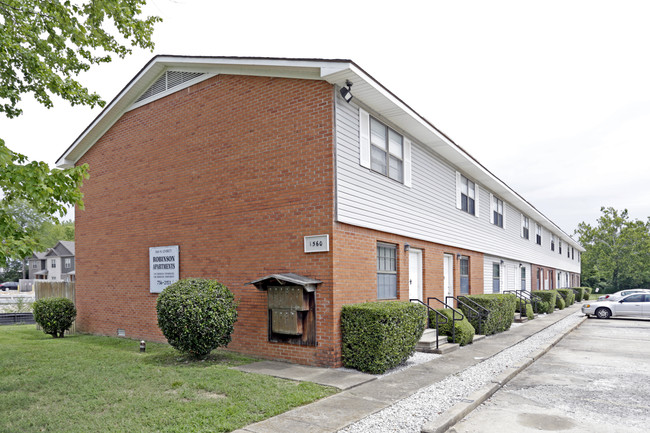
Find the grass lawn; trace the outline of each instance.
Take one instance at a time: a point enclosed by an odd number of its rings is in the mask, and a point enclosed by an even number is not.
[[[301,383],[264,376],[239,372],[228,367],[250,363],[252,359],[219,350],[214,351],[205,361],[191,362],[166,344],[147,343],[147,353],[139,353],[139,343],[133,340],[85,335],[75,335],[57,339],[36,330],[34,325],[0,326],[0,432],[84,432],[228,432],[335,393],[336,389],[305,382]]]

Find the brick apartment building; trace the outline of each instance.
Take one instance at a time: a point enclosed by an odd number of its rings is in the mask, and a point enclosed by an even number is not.
[[[229,349],[304,364],[335,367],[341,365],[340,310],[344,304],[385,299],[423,298],[453,294],[574,286],[579,285],[581,247],[539,211],[350,60],[326,60],[159,56],[152,59],[61,156],[58,165],[89,164],[91,177],[83,184],[85,210],[76,212],[77,329],[87,332],[164,341],[157,324],[150,248],[174,247],[177,276],[215,278],[231,288],[239,302],[239,317]],[[346,102],[342,95],[349,89],[354,99]]]

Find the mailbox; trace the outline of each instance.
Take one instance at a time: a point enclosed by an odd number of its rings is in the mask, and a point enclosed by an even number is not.
[[[320,281],[294,274],[288,273],[286,274],[274,274],[249,283],[255,285],[258,289],[267,292],[267,296],[269,332],[269,340],[304,345],[316,345],[315,320],[315,298],[314,293],[317,285]]]

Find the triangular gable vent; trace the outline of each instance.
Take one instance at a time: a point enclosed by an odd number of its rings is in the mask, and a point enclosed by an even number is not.
[[[164,75],[162,76],[139,97],[135,102],[139,102],[171,89],[205,74],[201,73],[177,71],[166,71]]]

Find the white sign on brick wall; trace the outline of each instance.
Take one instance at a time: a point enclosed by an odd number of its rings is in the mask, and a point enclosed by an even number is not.
[[[326,234],[322,235],[304,236],[304,253],[325,252],[329,251],[329,235]]]
[[[173,246],[153,247],[149,248],[150,270],[150,293],[160,293],[168,286],[179,280],[179,246]]]

